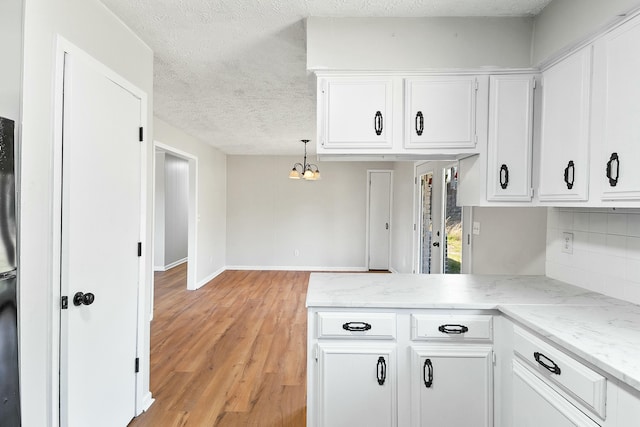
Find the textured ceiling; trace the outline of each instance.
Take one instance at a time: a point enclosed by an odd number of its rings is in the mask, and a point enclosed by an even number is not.
[[[302,148],[299,139],[315,139],[315,89],[306,71],[306,34],[304,19],[310,16],[341,17],[520,16],[534,16],[552,0],[101,0],[154,50],[154,112],[156,116],[228,154],[301,154]]]

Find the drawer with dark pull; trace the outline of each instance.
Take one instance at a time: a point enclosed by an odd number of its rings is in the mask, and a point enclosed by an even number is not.
[[[349,338],[372,339],[394,339],[396,336],[396,315],[393,313],[372,313],[342,312],[319,312],[317,315],[317,332],[318,338]]]

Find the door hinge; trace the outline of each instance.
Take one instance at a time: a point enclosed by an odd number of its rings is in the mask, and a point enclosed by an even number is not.
[[[497,359],[496,354],[493,350],[492,355],[493,363],[495,366]]]
[[[139,358],[136,358],[135,361],[135,373],[138,373],[139,371]]]
[[[139,141],[142,142],[143,140],[143,127],[139,127]]]
[[[61,309],[68,309],[68,296],[62,296],[61,299]]]
[[[137,250],[138,254],[138,257],[141,257],[142,255],[142,243],[140,242],[138,242]]]
[[[467,244],[470,245],[470,234],[467,234]]]
[[[477,92],[479,88],[479,84],[478,79],[475,79],[475,89]]]
[[[535,90],[537,87],[537,80],[534,76],[533,81],[533,89]]]
[[[417,229],[417,228],[416,224],[413,224],[413,230],[416,231]]]
[[[475,144],[479,143],[478,142],[478,136],[477,132],[474,136]]]
[[[417,180],[418,182],[417,177],[415,177],[414,180],[414,184],[418,185],[417,184]]]

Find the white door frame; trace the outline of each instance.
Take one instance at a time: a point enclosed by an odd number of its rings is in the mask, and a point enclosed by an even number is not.
[[[61,249],[62,235],[62,172],[64,84],[64,63],[66,53],[91,63],[106,76],[141,100],[141,112],[140,122],[144,130],[143,135],[140,171],[141,175],[140,240],[146,248],[152,247],[146,238],[147,234],[147,203],[148,137],[149,133],[148,118],[148,96],[145,92],[58,34],[56,41],[56,48],[54,92],[54,124],[52,178],[53,185],[52,190],[52,263],[51,267],[52,277],[51,339],[51,363],[49,369],[51,404],[49,411],[52,427],[60,426],[60,392],[61,380],[60,376],[61,326],[61,271],[62,253]],[[144,389],[142,378],[147,373],[143,370],[150,365],[142,360],[149,359],[145,346],[145,324],[151,320],[145,316],[147,305],[147,268],[150,250],[143,250],[141,255],[138,281],[137,336],[136,353],[141,360],[140,369],[136,377],[136,397],[135,408],[137,416],[154,403],[149,390]]]
[[[393,170],[387,170],[375,169],[373,170],[367,170],[366,193],[366,239],[365,262],[365,267],[368,272],[370,264],[369,260],[370,256],[370,250],[369,246],[370,240],[370,226],[369,222],[370,218],[370,188],[371,174],[378,172],[390,173],[390,185],[389,208],[389,244],[388,265],[391,270],[391,253],[393,226],[392,216],[393,212],[393,179],[394,175]]]
[[[188,217],[188,243],[187,266],[187,290],[197,290],[197,246],[198,204],[198,185],[197,181],[198,173],[198,158],[195,156],[166,144],[155,140],[154,143],[154,151],[158,149],[188,161],[189,178]],[[153,205],[155,210],[155,198],[156,192],[155,183],[156,169],[155,154],[153,160]],[[154,286],[152,286],[152,302],[153,298]],[[155,229],[155,212],[154,213],[154,231]],[[153,314],[153,306],[151,310]]]

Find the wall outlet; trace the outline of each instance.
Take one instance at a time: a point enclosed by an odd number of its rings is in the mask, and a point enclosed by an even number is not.
[[[294,256],[298,257],[299,255],[300,254],[298,249],[295,249],[294,252]]]
[[[473,222],[472,231],[473,235],[480,235],[480,223],[476,221]]]
[[[573,252],[573,233],[562,232],[562,252],[570,254],[574,253]]]

